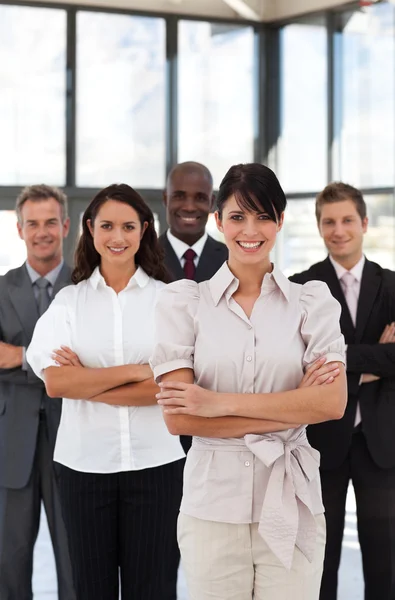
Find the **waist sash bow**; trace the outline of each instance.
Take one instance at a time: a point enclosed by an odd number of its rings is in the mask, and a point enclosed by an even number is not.
[[[291,569],[296,545],[311,563],[314,556],[316,541],[316,523],[312,507],[311,496],[308,483],[317,477],[321,454],[309,445],[304,428],[295,439],[283,440],[274,434],[270,436],[246,435],[244,439],[247,447],[254,455],[268,467],[272,468],[269,479],[260,518],[258,531],[271,550],[279,559],[287,569]]]

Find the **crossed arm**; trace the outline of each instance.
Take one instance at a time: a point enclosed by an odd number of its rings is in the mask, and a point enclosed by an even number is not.
[[[158,386],[154,382],[149,365],[127,365],[104,368],[87,368],[82,365],[77,355],[65,346],[53,352],[59,367],[48,367],[44,372],[44,378],[47,392],[50,397],[65,397],[69,399],[82,399],[114,405],[123,406],[147,406],[156,404],[155,394],[158,390]]]
[[[298,427],[300,423],[306,424],[341,418],[345,410],[347,392],[344,367],[335,363],[324,364],[325,359],[319,359],[307,370],[298,388],[288,392],[265,394],[231,394],[212,392],[193,384],[193,371],[189,369],[182,369],[163,375],[160,384],[161,391],[157,395],[158,401],[163,407],[165,421],[170,433],[209,437],[241,437],[249,433],[261,434],[285,430]]]

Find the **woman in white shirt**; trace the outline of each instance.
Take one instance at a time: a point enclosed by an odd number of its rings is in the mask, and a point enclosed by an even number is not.
[[[48,310],[37,323],[27,358],[33,369],[44,381],[49,395],[63,398],[62,414],[56,443],[54,459],[60,466],[60,493],[72,560],[77,600],[118,600],[120,578],[122,600],[160,600],[166,569],[166,559],[174,534],[181,493],[183,451],[178,439],[168,433],[155,397],[157,389],[148,362],[153,346],[153,313],[158,293],[165,285],[167,277],[156,235],[152,211],[132,188],[124,184],[111,186],[98,193],[84,213],[82,234],[77,250],[73,280],[76,285],[65,288],[56,297]]]
[[[319,476],[319,453],[310,447],[306,435],[306,424],[340,418],[345,407],[344,341],[339,328],[340,307],[323,282],[311,282],[303,286],[291,283],[270,260],[270,254],[283,223],[286,198],[275,174],[262,164],[233,166],[222,181],[217,198],[217,225],[224,235],[230,258],[211,280],[201,283],[182,281],[170,285],[162,292],[156,308],[156,344],[151,364],[162,389],[158,396],[169,430],[174,434],[194,435],[184,471],[184,492],[178,526],[178,537],[190,600],[318,600],[325,543],[325,526]]]

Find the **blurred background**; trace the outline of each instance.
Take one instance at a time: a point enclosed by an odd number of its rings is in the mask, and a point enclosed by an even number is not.
[[[216,188],[231,163],[254,161],[266,163],[276,171],[290,201],[284,229],[274,258],[287,274],[302,270],[325,255],[314,222],[314,196],[328,181],[340,179],[363,189],[369,209],[370,225],[365,245],[367,256],[386,267],[395,268],[394,204],[395,148],[395,4],[390,2],[342,2],[338,0],[92,0],[83,8],[75,2],[0,2],[0,274],[24,260],[24,247],[17,237],[13,204],[21,185],[43,182],[65,187],[70,200],[71,231],[66,250],[71,260],[82,211],[97,189],[114,182],[125,182],[138,189],[156,212],[158,231],[165,228],[162,194],[167,172],[174,163],[191,159],[205,163],[213,173]],[[215,235],[213,220],[208,226]]]

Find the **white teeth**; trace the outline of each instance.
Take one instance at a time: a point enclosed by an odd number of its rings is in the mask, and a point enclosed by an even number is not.
[[[182,220],[189,222],[195,221],[196,219],[196,217],[182,217],[181,216]]]
[[[121,252],[125,250],[124,246],[123,248],[114,248],[110,247],[110,250],[114,252]]]
[[[252,243],[244,242],[237,242],[244,248],[249,249],[258,248],[261,244],[261,242]]]

